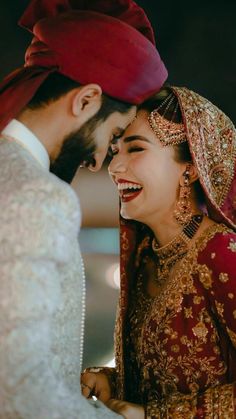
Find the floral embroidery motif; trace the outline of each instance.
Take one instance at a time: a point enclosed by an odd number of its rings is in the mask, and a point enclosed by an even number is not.
[[[199,268],[199,278],[202,283],[206,289],[208,289],[212,287],[212,280],[211,275],[212,273],[206,265],[200,265]]]
[[[180,351],[180,349],[179,345],[175,344],[177,345],[172,345],[171,348],[172,351],[176,353]]]
[[[196,326],[192,328],[194,335],[199,338],[203,339],[204,342],[205,340],[205,338],[208,333],[208,330],[203,322],[199,322]]]
[[[184,310],[185,318],[193,318],[192,309],[192,307],[188,308],[184,307]]]
[[[235,240],[231,238],[230,241],[229,245],[228,245],[227,249],[231,250],[232,252],[236,252],[236,242]]]
[[[223,304],[216,301],[216,303],[215,301],[217,311],[220,316],[223,317],[224,310],[224,306]]]
[[[199,305],[202,301],[203,299],[204,301],[204,297],[202,296],[194,296],[193,301],[193,302],[195,305]]]
[[[229,277],[227,273],[220,273],[219,278],[219,279],[222,283],[226,283],[229,279]]]

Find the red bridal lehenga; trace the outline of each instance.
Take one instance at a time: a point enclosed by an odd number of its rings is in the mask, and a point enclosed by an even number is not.
[[[115,338],[116,348],[116,397],[146,406],[146,419],[169,418],[189,419],[194,418],[212,418],[232,419],[236,417],[236,246],[236,184],[235,167],[236,145],[236,131],[230,119],[209,101],[186,88],[173,88],[181,109],[186,135],[193,161],[198,171],[200,182],[205,195],[208,214],[215,223],[206,229],[196,240],[185,255],[176,264],[165,281],[158,281],[155,256],[152,247],[152,232],[139,222],[121,220],[121,288]],[[147,283],[151,275],[158,283],[158,292],[154,298],[147,293]]]
[[[116,380],[117,396],[129,401],[147,406],[147,417],[151,419],[172,417],[177,418],[234,418],[235,406],[236,361],[236,234],[231,230],[222,224],[215,224],[204,231],[186,255],[177,265],[172,276],[161,286],[157,297],[152,297],[147,294],[145,286],[149,274],[153,274],[153,261],[150,236],[144,235],[137,249],[135,260],[130,253],[135,242],[129,246],[129,239],[135,231],[135,224],[122,228],[123,263],[121,299],[116,334],[116,361],[117,365]],[[136,238],[142,236],[142,228],[136,225]]]

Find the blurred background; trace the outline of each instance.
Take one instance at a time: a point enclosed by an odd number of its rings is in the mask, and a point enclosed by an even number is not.
[[[194,90],[209,99],[224,111],[236,124],[236,107],[235,103],[236,89],[236,4],[235,0],[220,1],[216,0],[181,1],[137,0],[138,4],[144,8],[154,28],[158,50],[169,71],[169,82],[174,85],[185,86]],[[83,223],[80,235],[80,241],[85,264],[87,287],[87,305],[85,337],[84,366],[104,365],[110,363],[113,357],[113,331],[119,283],[119,242],[118,219],[118,201],[117,192],[108,177],[106,163],[99,173],[93,174],[85,169],[78,171],[72,185],[80,198],[83,216]],[[23,11],[28,4],[28,0],[1,0],[0,25],[0,45],[1,55],[0,74],[1,78],[17,67],[23,64],[24,52],[31,39],[31,35],[17,26],[17,21]]]

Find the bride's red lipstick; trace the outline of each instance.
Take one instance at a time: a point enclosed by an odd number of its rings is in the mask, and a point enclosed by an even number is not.
[[[126,179],[118,179],[116,183],[118,184],[118,187],[121,200],[124,203],[128,202],[134,199],[140,194],[142,190],[142,186],[136,182],[131,181]],[[134,187],[131,186],[134,185]]]

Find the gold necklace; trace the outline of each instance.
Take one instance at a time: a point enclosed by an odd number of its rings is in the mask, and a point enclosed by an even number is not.
[[[152,248],[157,258],[157,270],[156,274],[155,281],[158,285],[162,285],[168,277],[171,269],[177,262],[185,256],[188,250],[188,245],[189,243],[196,233],[201,223],[203,218],[203,214],[195,214],[191,219],[189,223],[185,226],[180,234],[176,236],[173,240],[164,246],[160,247],[155,238],[153,238],[152,243]]]

